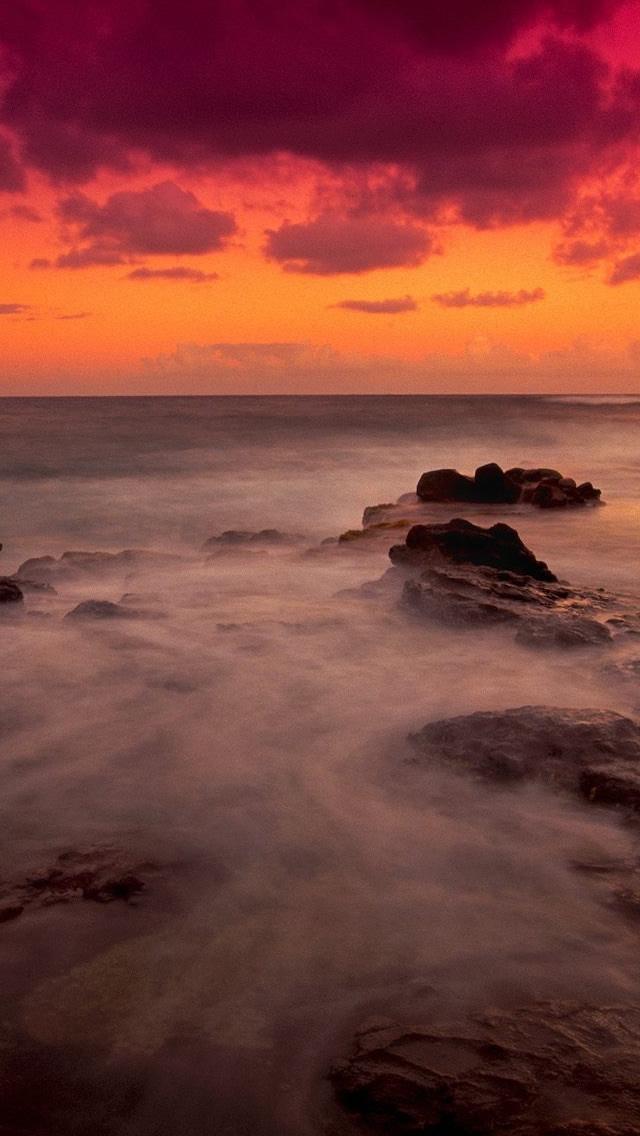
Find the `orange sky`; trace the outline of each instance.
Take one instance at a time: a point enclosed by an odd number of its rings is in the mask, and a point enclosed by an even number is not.
[[[285,32],[294,37],[290,103],[286,75],[267,66],[238,90],[234,69],[251,65],[251,23],[259,6],[248,3],[229,74],[178,94],[163,124],[128,103],[117,122],[109,109],[115,94],[101,74],[118,50],[124,84],[134,65],[130,57],[148,14],[148,4],[99,3],[105,21],[69,29],[63,15],[75,6],[66,0],[57,11],[57,54],[44,49],[53,34],[39,6],[23,0],[24,24],[0,28],[5,44],[4,172],[0,152],[0,214],[4,241],[0,326],[3,354],[0,394],[223,393],[414,391],[637,391],[640,356],[637,303],[640,282],[640,186],[635,175],[640,103],[640,72],[632,70],[640,20],[639,3],[588,5],[601,21],[584,26],[586,5],[523,3],[514,27],[503,27],[500,4],[461,42],[453,28],[404,26],[387,16],[385,2],[365,10],[343,4],[333,33],[346,58],[321,62],[337,85],[345,77],[357,33],[371,35],[371,68],[318,116],[308,91],[326,80],[301,29],[282,21],[286,5],[263,5],[259,32],[276,57]],[[65,76],[65,53],[81,50],[99,76],[86,101]],[[143,108],[162,96],[159,44],[134,89]],[[223,131],[209,135],[192,113],[196,98],[212,100],[211,113],[227,114]],[[186,41],[205,5],[191,0],[182,13]],[[308,87],[297,89],[295,51],[304,53]],[[235,99],[244,113],[235,140],[227,125],[237,114]],[[59,82],[49,100],[41,94],[53,74]],[[179,115],[188,116],[181,131],[167,139]],[[167,4],[166,32],[177,18]],[[308,19],[320,19],[316,5],[308,5]],[[69,158],[71,130],[79,153]]]

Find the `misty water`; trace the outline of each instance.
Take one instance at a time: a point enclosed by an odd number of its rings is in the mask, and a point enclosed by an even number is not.
[[[516,1005],[523,1000],[563,996],[590,1001],[640,999],[637,930],[605,904],[599,881],[571,869],[577,858],[634,857],[634,836],[614,811],[595,809],[538,785],[498,792],[446,771],[411,765],[407,735],[434,718],[531,704],[604,708],[640,717],[638,685],[604,665],[600,652],[532,652],[503,628],[453,629],[418,619],[400,607],[395,592],[364,598],[358,588],[387,572],[389,545],[404,535],[340,545],[320,543],[360,524],[364,507],[412,492],[422,471],[443,466],[471,473],[481,463],[551,467],[602,488],[605,505],[571,510],[433,505],[433,521],[461,514],[482,525],[505,519],[560,578],[640,599],[640,398],[321,397],[1,400],[2,574],[11,575],[26,558],[80,551],[153,550],[158,558],[56,582],[56,594],[28,592],[23,616],[1,620],[2,878],[13,882],[52,864],[64,850],[113,849],[130,863],[152,865],[139,903],[34,905],[0,926],[2,1047],[11,1067],[1,1131],[23,1136],[309,1136],[352,1130],[339,1116],[324,1075],[360,1023],[373,1017],[425,1021],[434,995],[457,1006]],[[228,530],[276,529],[300,538],[282,546],[246,545],[217,556],[200,551],[205,541]],[[87,598],[118,602],[127,593],[143,614],[126,620],[73,622],[63,616]],[[620,657],[640,656],[631,636]]]

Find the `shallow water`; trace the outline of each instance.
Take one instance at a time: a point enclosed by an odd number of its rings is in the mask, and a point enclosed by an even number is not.
[[[160,867],[139,905],[74,903],[36,909],[0,926],[6,981],[0,999],[11,1051],[23,1056],[8,1113],[10,1133],[140,1136],[322,1133],[333,1106],[322,1076],[355,1025],[371,1014],[425,1015],[433,996],[474,1005],[556,995],[592,998],[638,998],[637,931],[605,907],[599,883],[570,869],[577,857],[634,856],[634,834],[616,818],[537,787],[495,793],[443,771],[424,772],[406,764],[407,734],[432,718],[535,703],[640,712],[636,685],[603,670],[599,653],[537,654],[518,646],[504,629],[458,631],[412,621],[390,596],[365,601],[350,591],[387,571],[386,546],[317,549],[322,539],[359,526],[363,508],[413,490],[421,471],[439,466],[548,465],[602,488],[606,506],[558,513],[513,508],[467,509],[464,514],[484,525],[504,516],[561,578],[639,596],[640,400],[512,398],[11,399],[0,402],[0,475],[5,493],[3,571],[10,574],[27,557],[81,550],[154,549],[180,559],[59,584],[57,596],[28,594],[25,619],[2,621],[4,679],[0,695],[3,783],[0,805],[4,878],[15,879],[54,860],[60,850],[107,845]],[[299,544],[204,560],[201,543],[228,528],[300,533]],[[84,598],[116,600],[133,592],[151,615],[115,624],[74,625],[61,617]],[[433,519],[448,519],[452,509],[434,505]]]

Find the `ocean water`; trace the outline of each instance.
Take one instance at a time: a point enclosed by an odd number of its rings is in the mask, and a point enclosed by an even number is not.
[[[571,870],[574,859],[635,856],[633,833],[617,818],[537,786],[496,793],[442,770],[420,771],[407,763],[409,732],[438,717],[531,704],[612,709],[640,717],[638,685],[604,667],[600,652],[533,653],[502,629],[454,630],[411,618],[392,596],[364,599],[358,589],[387,571],[389,540],[339,545],[321,542],[360,525],[363,508],[411,492],[423,470],[445,466],[471,473],[479,463],[551,467],[602,488],[605,506],[564,511],[433,506],[434,521],[461,514],[483,525],[505,518],[562,579],[640,599],[640,397],[373,397],[316,398],[0,399],[1,571],[9,576],[25,559],[73,551],[151,550],[158,557],[60,581],[54,594],[29,592],[23,619],[3,619],[0,697],[2,880],[13,882],[54,864],[60,852],[109,848],[132,863],[155,864],[140,903],[34,905],[0,927],[2,1046],[10,1056],[2,1116],[11,1136],[314,1136],[351,1131],[336,1112],[325,1074],[359,1024],[373,1016],[425,1020],[434,991],[458,1005],[513,1005],[533,997],[640,998],[637,931],[604,904],[598,881]],[[118,601],[127,592],[149,615],[125,621],[75,624],[62,617],[83,599]],[[299,538],[281,546],[252,545],[211,559],[201,552],[204,541],[227,530],[276,529]],[[623,657],[640,656],[631,639]]]

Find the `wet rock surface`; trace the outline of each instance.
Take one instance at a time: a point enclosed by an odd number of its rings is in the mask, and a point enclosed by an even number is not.
[[[91,849],[85,852],[72,850],[61,853],[50,866],[31,872],[21,880],[0,882],[0,923],[11,921],[19,916],[31,905],[43,907],[80,900],[90,900],[103,904],[115,901],[134,902],[147,887],[146,877],[158,870],[153,864],[139,865],[128,861],[121,855],[109,849]]]
[[[582,710],[540,706],[525,706],[499,711],[485,711],[431,722],[409,738],[415,753],[415,762],[430,765],[441,763],[484,780],[509,785],[530,780],[538,780],[559,789],[580,795],[592,804],[616,805],[635,812],[640,811],[640,726],[635,720],[611,711],[587,709]]]
[[[468,1015],[462,1020],[415,1026],[376,1025],[357,1034],[351,1056],[330,1070],[329,1077],[340,1104],[364,1132],[380,1134],[450,1136],[634,1136],[640,1135],[640,1005],[586,1005],[575,1002],[555,1001]]]
[[[457,564],[469,564],[475,567],[488,567],[547,582],[555,582],[556,578],[545,563],[539,560],[523,543],[515,529],[505,523],[497,523],[486,529],[462,518],[456,518],[444,524],[416,525],[409,530],[404,545],[397,545],[390,548],[389,557],[395,565],[425,566],[434,561],[438,562],[447,561]]]
[[[409,529],[404,545],[395,545],[388,551],[392,563],[410,575],[404,582],[401,604],[407,610],[429,619],[459,627],[511,623],[517,625],[517,641],[523,646],[542,649],[576,649],[608,646],[617,637],[640,625],[636,613],[621,614],[606,621],[598,617],[609,615],[615,606],[622,610],[624,603],[600,589],[578,589],[558,580],[543,561],[538,560],[511,526],[500,523],[485,529],[461,518],[443,524],[417,525]]]
[[[423,501],[436,502],[462,502],[484,504],[513,504],[521,502],[544,508],[579,506],[599,500],[601,492],[588,482],[577,485],[574,479],[565,477],[557,470],[544,468],[526,469],[518,466],[505,471],[496,463],[487,463],[476,470],[473,477],[462,474],[454,469],[442,469],[427,471],[420,477],[416,490],[417,497]]]

